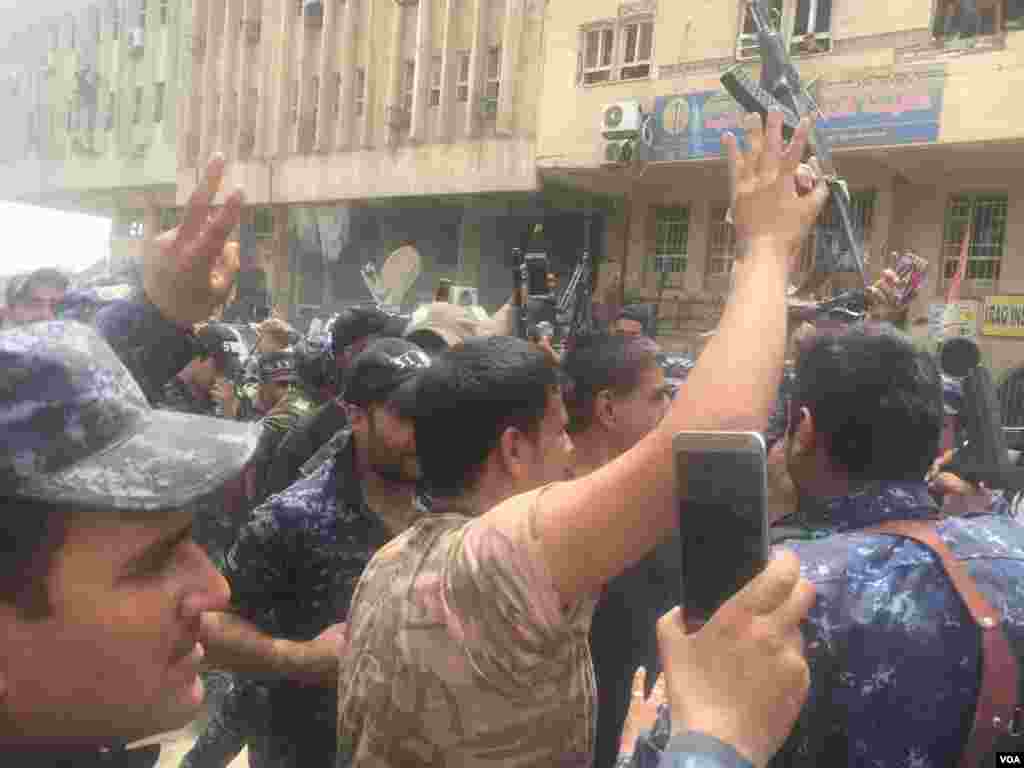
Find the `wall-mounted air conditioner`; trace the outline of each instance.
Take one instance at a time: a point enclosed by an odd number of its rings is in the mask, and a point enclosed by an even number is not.
[[[128,48],[129,52],[136,55],[141,54],[144,49],[145,34],[142,28],[137,27],[129,30],[127,40]]]
[[[639,101],[629,100],[606,105],[602,110],[601,119],[601,130],[602,136],[609,139],[630,138],[638,136],[642,128],[643,114]]]

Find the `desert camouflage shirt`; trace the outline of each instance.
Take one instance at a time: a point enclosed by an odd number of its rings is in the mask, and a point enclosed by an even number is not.
[[[464,508],[448,503],[439,515],[435,499],[435,514],[423,519],[378,552],[359,583],[348,617],[349,651],[343,657],[339,685],[339,767],[351,757],[359,768],[405,768],[409,766],[500,766],[504,768],[585,768],[591,765],[595,723],[595,685],[587,639],[595,601],[588,598],[565,610],[544,566],[531,546],[525,516],[521,532],[510,538],[482,518],[472,519]]]
[[[358,579],[377,550],[391,538],[382,521],[370,510],[354,468],[354,444],[348,440],[341,453],[313,476],[303,479],[255,510],[227,557],[225,573],[231,585],[234,604],[241,615],[272,636],[297,641],[311,640],[332,624],[345,620]],[[276,682],[269,685],[270,720],[269,749],[275,768],[311,768],[334,765],[336,694],[333,690],[287,682]],[[416,504],[424,514],[430,503],[421,498]]]
[[[939,513],[924,483],[886,483],[827,502],[835,533],[828,537],[784,544],[800,557],[802,574],[816,586],[817,600],[803,629],[812,678],[809,698],[791,736],[771,766],[864,766],[868,768],[947,768],[956,765],[966,740],[980,686],[980,633],[935,556],[926,547],[907,539],[860,531],[889,520],[932,519]],[[999,513],[947,518],[936,522],[941,538],[965,564],[983,594],[1003,615],[1003,626],[1019,655],[1024,649],[1024,528],[1010,515],[1004,502],[992,506]]]

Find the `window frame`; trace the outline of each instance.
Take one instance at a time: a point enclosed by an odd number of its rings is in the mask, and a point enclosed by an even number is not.
[[[959,264],[959,257],[963,234],[962,227],[958,228],[956,236],[951,239],[951,230],[954,223],[950,218],[957,201],[965,201],[969,207],[968,215],[956,219],[971,223],[971,238],[968,250],[968,259],[960,291],[965,297],[982,295],[997,290],[1001,274],[1002,263],[1006,255],[1007,237],[1007,228],[1009,217],[1009,196],[1006,191],[986,190],[969,190],[949,195],[944,213],[941,246],[941,269],[938,290],[944,293],[955,275]],[[990,221],[1001,229],[1000,241],[980,242],[977,235],[982,228],[976,226],[978,213],[977,205],[980,200],[1001,208],[1001,215],[989,214]],[[979,270],[971,266],[986,263],[992,265],[989,277],[981,277],[971,274]],[[998,256],[978,256],[978,250],[998,247]]]
[[[705,267],[705,281],[713,284],[720,281],[725,282],[730,281],[735,265],[735,253],[736,239],[734,226],[725,219],[729,207],[728,203],[712,205],[709,225],[707,255],[707,263]],[[712,269],[716,261],[724,265],[724,269]]]
[[[502,49],[500,45],[488,47],[485,65],[485,81],[484,98],[497,102],[500,94],[501,74],[501,65]],[[492,62],[495,66],[492,73]]]
[[[163,122],[165,115],[166,83],[161,81],[154,84],[154,123],[159,124]]]
[[[581,30],[580,57],[580,85],[589,86],[615,81],[615,77],[617,26],[615,22],[609,21],[587,26]],[[597,35],[597,46],[594,58],[594,65],[588,66],[588,53],[592,50],[589,45],[590,35]]]
[[[826,54],[832,52],[832,29],[835,8],[833,0],[773,0],[771,8],[777,8],[780,14],[779,31],[788,45],[790,55],[797,57]],[[758,47],[757,36],[746,31],[748,18],[747,3],[740,1],[738,31],[735,56],[738,61],[757,61],[760,56]],[[808,14],[808,27],[812,22],[816,25],[821,15],[820,8],[828,3],[828,29],[815,31],[802,34],[798,37],[795,30],[801,1],[809,3]],[[808,38],[812,38],[814,49],[806,48]]]
[[[443,58],[441,54],[436,54],[431,56],[430,86],[428,96],[428,107],[433,108],[439,107],[441,103]]]
[[[456,52],[456,103],[468,103],[469,99],[469,89],[471,62],[471,55],[469,51],[461,50]]]
[[[651,255],[645,268],[645,285],[649,276],[654,276],[657,282],[659,275],[665,273],[678,276],[677,281],[671,277],[666,278],[665,288],[678,289],[684,287],[689,260],[688,256],[691,213],[689,205],[669,205],[667,206],[652,206],[652,213],[654,228]],[[670,239],[671,227],[679,225],[681,232]],[[673,250],[667,247],[677,240],[681,250]],[[667,263],[679,264],[679,269],[664,269]]]
[[[401,69],[401,75],[399,93],[399,98],[400,106],[405,110],[407,114],[411,114],[415,90],[416,68],[414,58],[406,58],[402,60]]]
[[[365,112],[366,90],[366,68],[357,66],[354,70],[353,97],[353,109],[355,116],[362,117]]]
[[[618,74],[617,80],[622,81],[649,79],[654,68],[654,17],[640,16],[626,18],[620,22],[621,32],[621,49],[619,53]],[[628,38],[628,31],[635,26],[636,34],[634,56],[633,60],[627,60]],[[649,36],[647,56],[643,59],[639,56],[643,38],[643,32],[644,28],[649,29]],[[628,77],[624,74],[626,70],[638,70],[645,67],[644,73],[632,74]]]

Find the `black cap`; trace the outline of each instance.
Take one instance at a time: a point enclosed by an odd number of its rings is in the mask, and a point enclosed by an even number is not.
[[[373,342],[355,358],[346,378],[345,401],[362,407],[377,403],[393,404],[402,415],[411,415],[415,404],[415,391],[418,378],[431,363],[430,357],[418,346],[402,339],[384,338]]]
[[[4,386],[0,386],[0,485],[13,496],[83,509],[156,512],[181,509],[191,502],[214,491],[240,472],[258,446],[259,430],[251,425],[152,408],[135,380],[111,348],[93,329],[78,323],[52,322],[29,325],[0,334],[0,370],[4,371]]]
[[[259,364],[259,375],[262,383],[297,383],[301,380],[298,371],[298,360],[296,354],[290,349],[266,354],[261,356]]]
[[[385,312],[374,307],[351,307],[342,311],[334,321],[332,329],[332,349],[337,354],[356,341],[369,336],[379,335],[395,323],[392,316]]]

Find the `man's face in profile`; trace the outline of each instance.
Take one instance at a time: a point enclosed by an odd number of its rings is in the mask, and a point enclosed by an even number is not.
[[[613,325],[613,331],[616,335],[629,336],[639,336],[643,334],[643,324],[636,320],[627,318],[621,318]]]
[[[191,511],[148,515],[86,514],[71,516],[61,548],[52,556],[46,591],[51,612],[42,618],[26,618],[10,603],[0,603],[0,630],[5,638],[0,651],[0,684],[4,690],[0,739],[13,739],[30,745],[97,746],[129,742],[185,726],[199,711],[205,694],[199,675],[203,651],[199,644],[201,611],[226,609],[230,594],[228,585],[192,537]]]
[[[27,324],[37,322],[55,321],[58,307],[65,298],[65,291],[53,285],[39,284],[31,287],[18,303],[11,306],[10,315],[13,322],[17,324]]]

